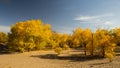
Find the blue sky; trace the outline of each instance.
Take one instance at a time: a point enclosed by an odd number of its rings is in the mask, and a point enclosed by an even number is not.
[[[120,27],[120,0],[0,0],[0,31],[7,32],[11,31],[10,30],[10,26],[13,24],[14,24],[19,21],[24,21],[34,19],[40,19],[45,23],[49,23],[52,25],[52,29],[55,31],[62,33],[72,33],[72,31],[76,28],[80,27],[84,29],[87,28],[89,28],[94,31],[95,30],[99,27],[99,28],[112,29],[110,28]]]

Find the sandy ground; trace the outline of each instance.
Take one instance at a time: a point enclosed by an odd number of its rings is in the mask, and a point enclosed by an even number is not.
[[[114,61],[110,63],[109,64],[108,59],[88,59],[87,57],[87,59],[84,57],[80,57],[78,56],[77,58],[75,57],[77,53],[80,54],[80,52],[70,52],[70,54],[67,54],[65,53],[58,56],[54,55],[57,54],[53,51],[34,51],[32,52],[31,52],[27,53],[29,52],[18,54],[0,54],[0,68],[120,68],[120,58],[119,54],[112,60]]]

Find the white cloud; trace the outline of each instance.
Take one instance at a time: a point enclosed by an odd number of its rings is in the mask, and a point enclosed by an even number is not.
[[[90,21],[94,20],[95,21],[99,20],[99,18],[110,17],[111,16],[115,16],[113,14],[109,13],[110,14],[106,14],[94,16],[80,16],[73,19],[73,20],[86,21]]]
[[[6,32],[4,33],[10,32],[10,28],[11,27],[7,26],[0,25],[0,32]]]
[[[91,19],[98,18],[95,16],[79,16],[81,17],[76,17],[74,20],[86,21],[90,20]]]
[[[107,21],[103,24],[107,25],[111,25],[114,24],[110,21]]]

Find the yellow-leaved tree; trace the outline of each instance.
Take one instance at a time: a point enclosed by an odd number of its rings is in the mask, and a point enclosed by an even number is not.
[[[76,28],[74,32],[73,30],[72,38],[73,42],[73,47],[78,48],[76,47],[81,47],[83,45],[81,43],[83,39],[83,32],[82,28]]]
[[[99,54],[100,55],[104,57],[106,57],[110,59],[111,62],[111,60],[114,56],[115,43],[113,42],[113,38],[109,32],[108,30],[102,29],[98,29],[95,34],[95,41],[96,39],[95,44],[96,46],[96,50]]]
[[[77,28],[73,33],[72,38],[73,36],[73,46],[76,47],[83,47],[84,48],[85,56],[86,54],[86,49],[89,49],[87,48],[88,46],[86,45],[90,45],[88,44],[93,45],[91,44],[90,43],[92,37],[92,33],[90,29],[88,29],[82,30],[81,28]],[[92,50],[93,50],[93,49],[92,48]]]
[[[0,32],[0,43],[7,43],[8,38],[7,34],[6,34],[2,32]]]
[[[18,22],[14,25],[12,25],[11,30],[11,32],[7,35],[9,36],[8,45],[9,49],[13,51],[18,51],[22,52],[26,51],[43,49],[47,46],[47,42],[48,42],[51,36],[51,29],[50,24],[45,24],[45,26],[41,20],[27,20],[29,21],[19,22]]]

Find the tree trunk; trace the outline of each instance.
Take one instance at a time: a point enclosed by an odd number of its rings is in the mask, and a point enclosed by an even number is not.
[[[92,35],[92,45],[91,52],[91,56],[93,56],[94,47],[92,46],[94,46],[93,43],[93,33]]]
[[[103,48],[102,53],[103,57],[105,57],[105,47],[103,45],[102,50]]]
[[[84,51],[86,57],[86,45],[85,47],[85,50]]]

